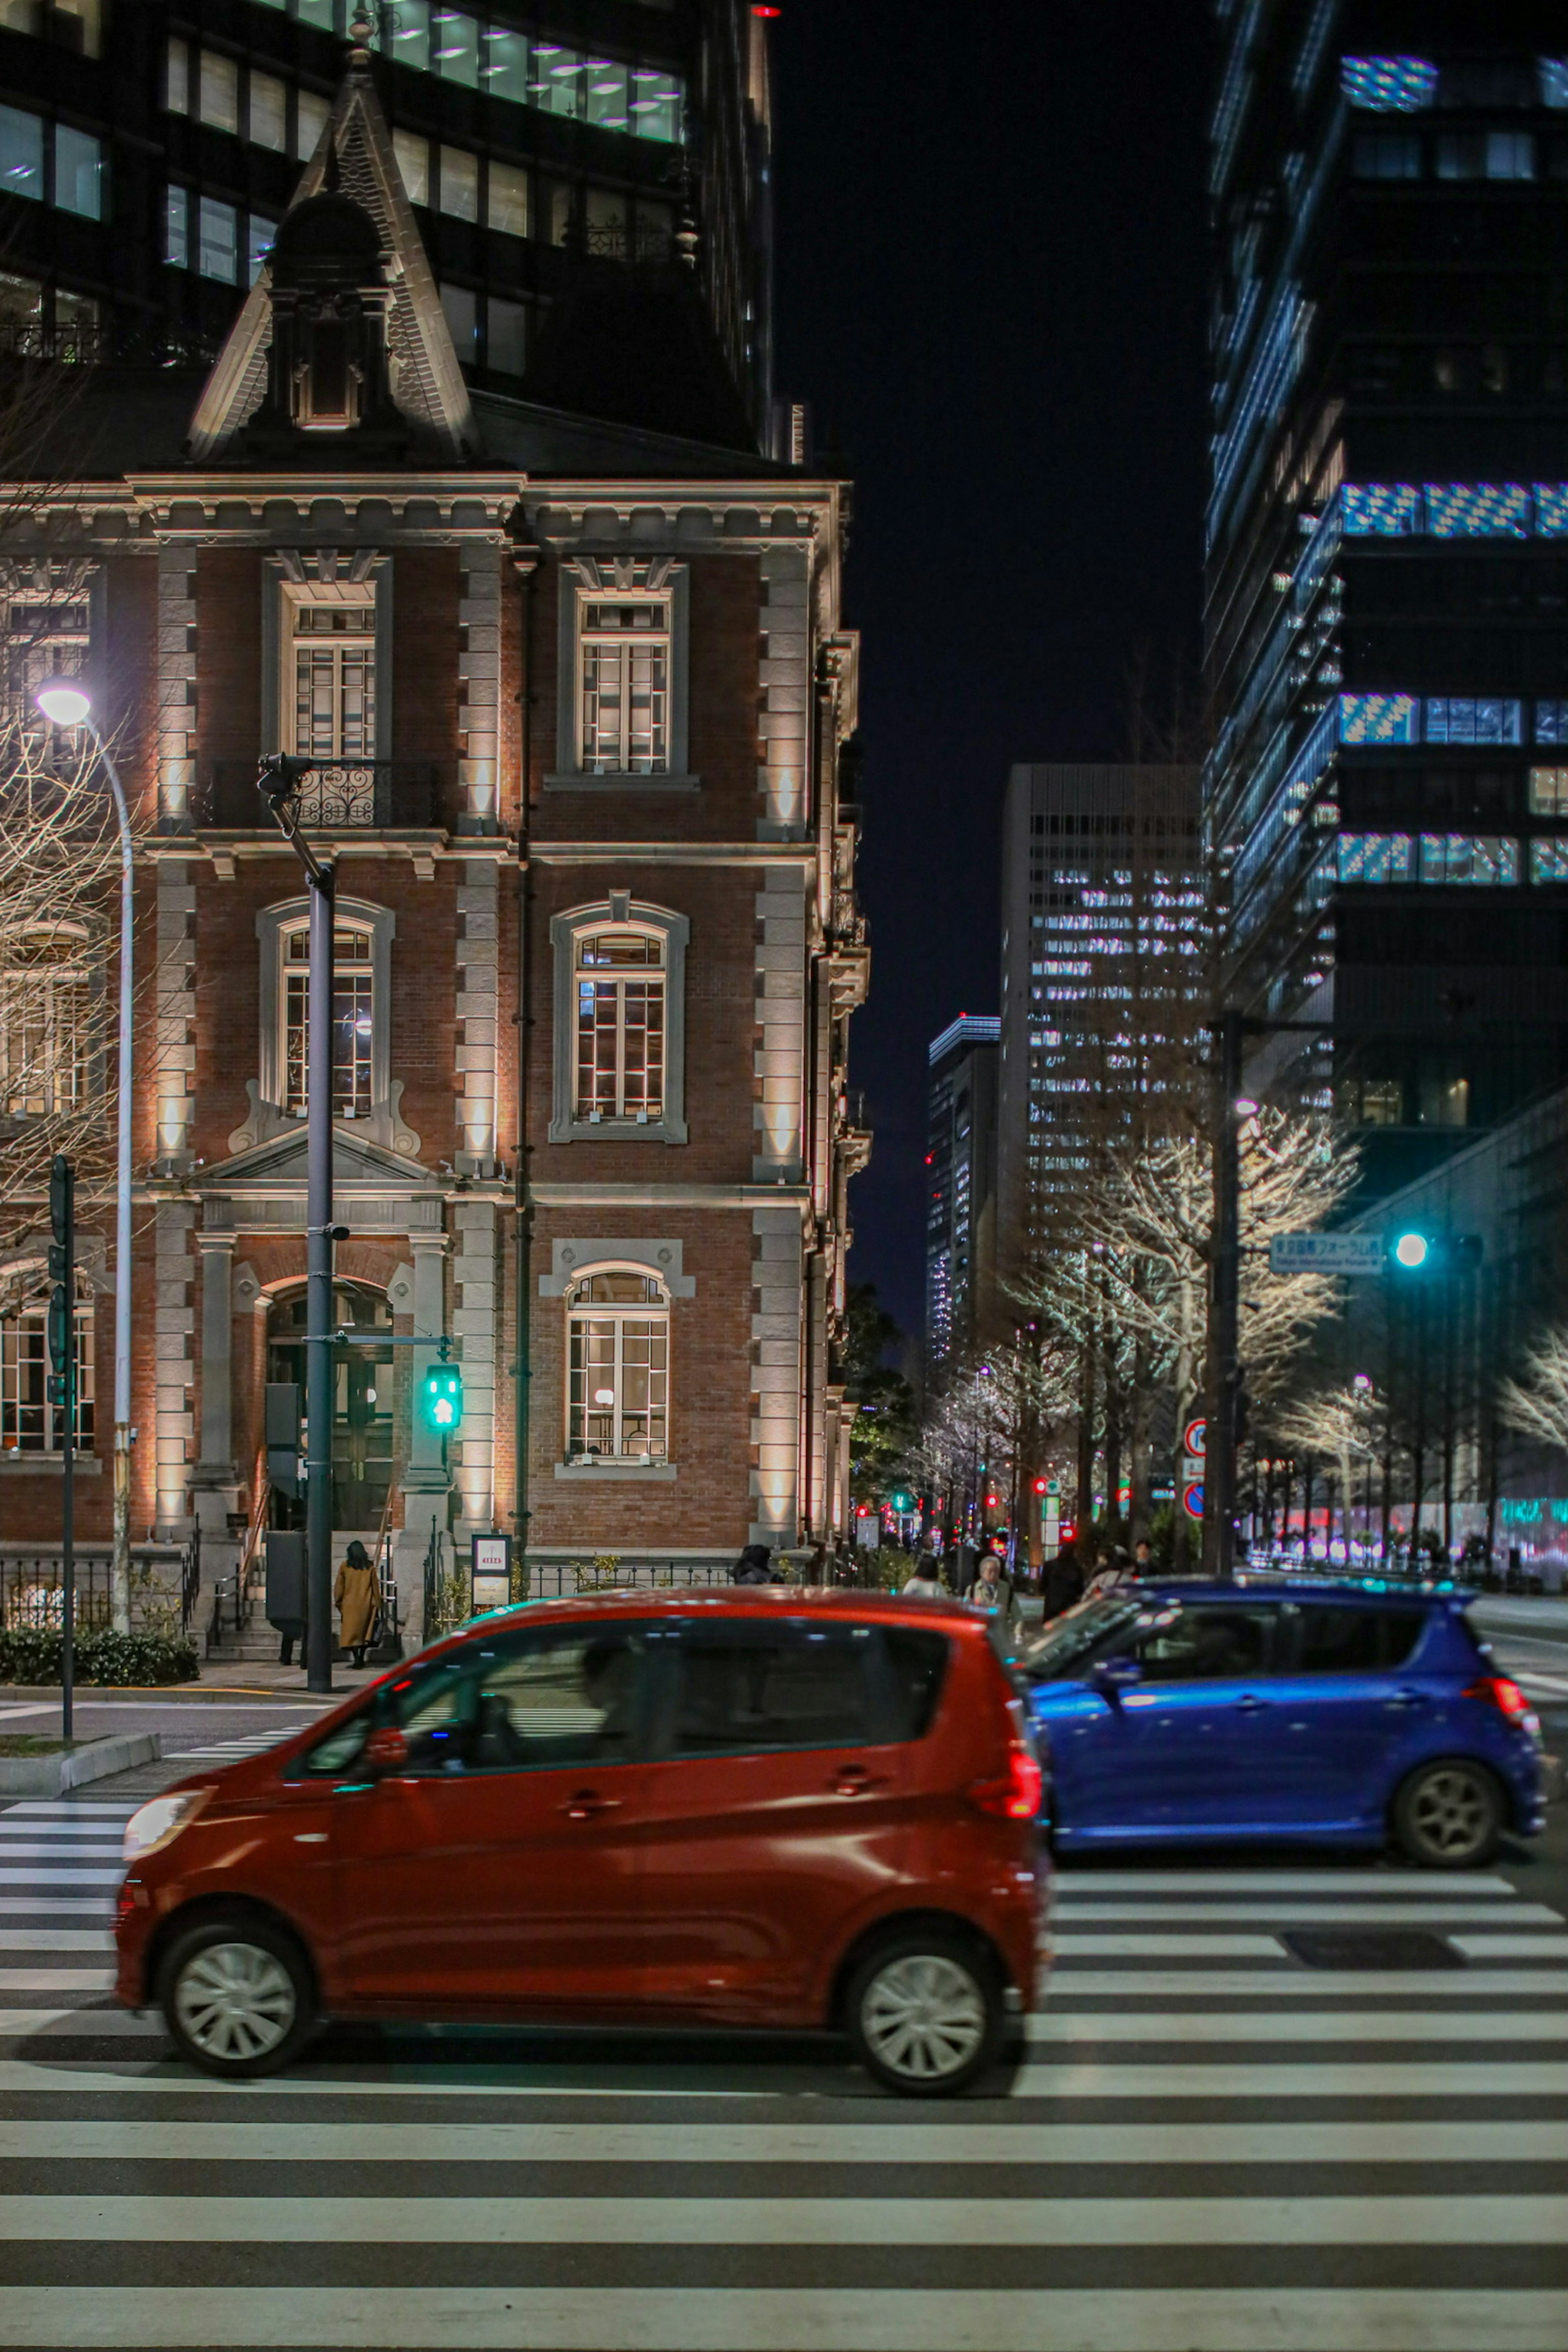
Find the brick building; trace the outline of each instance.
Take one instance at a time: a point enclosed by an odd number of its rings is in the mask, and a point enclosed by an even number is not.
[[[214,1569],[236,1558],[237,1516],[296,1507],[263,1496],[262,1384],[303,1376],[305,877],[255,790],[258,756],[284,749],[321,763],[300,789],[302,822],[335,870],[336,1271],[342,1319],[366,1343],[340,1350],[333,1478],[339,1538],[395,1526],[406,1599],[431,1530],[525,1529],[533,1559],[731,1557],[750,1538],[785,1546],[831,1534],[842,1520],[840,1400],[832,1379],[851,1173],[865,1155],[842,1095],[847,1016],[864,992],[867,955],[854,901],[855,810],[838,791],[838,748],[855,724],[856,639],[838,625],[844,488],[762,457],[683,265],[585,259],[541,337],[524,398],[474,387],[459,366],[364,55],[357,53],[272,251],[205,384],[173,370],[86,369],[69,419],[70,465],[14,526],[6,581],[34,580],[44,544],[92,636],[81,652],[141,815],[137,1069],[133,1534],[177,1535],[199,1519]],[[58,1429],[0,1457],[0,1520],[11,1538],[58,1533]],[[425,1349],[387,1343],[445,1332],[458,1340],[467,1399],[461,1434],[445,1448],[411,1411]],[[112,1203],[84,1203],[85,1258],[105,1282]],[[110,1300],[89,1301],[98,1397],[110,1394]],[[109,1478],[87,1477],[78,1516],[89,1540],[108,1536]],[[682,402],[689,435],[639,423],[640,396],[662,421]]]

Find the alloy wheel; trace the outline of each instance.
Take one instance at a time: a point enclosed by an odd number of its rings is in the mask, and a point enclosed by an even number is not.
[[[1433,1853],[1447,1858],[1466,1853],[1484,1842],[1492,1822],[1486,1791],[1472,1773],[1455,1767],[1435,1771],[1420,1783],[1412,1806],[1412,1822],[1420,1840]]]
[[[281,2046],[294,2026],[297,2011],[297,1992],[289,1972],[275,1954],[260,1946],[242,1941],[209,1945],[194,1954],[181,1969],[175,1987],[174,2006],[181,2027],[194,2047],[211,2058],[237,2064],[266,2057]]]
[[[936,2083],[971,2063],[985,2039],[989,2024],[985,2001],[973,1976],[956,1961],[936,1954],[916,1954],[894,1958],[870,1979],[862,1999],[860,2022],[866,2046],[888,2071],[915,2082]]]

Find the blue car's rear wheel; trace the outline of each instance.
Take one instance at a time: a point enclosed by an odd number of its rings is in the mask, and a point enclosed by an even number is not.
[[[1394,1807],[1394,1830],[1400,1847],[1411,1859],[1425,1867],[1457,1869],[1473,1867],[1490,1860],[1497,1851],[1505,1820],[1503,1795],[1495,1777],[1487,1767],[1468,1758],[1436,1759],[1413,1771],[1400,1788]]]

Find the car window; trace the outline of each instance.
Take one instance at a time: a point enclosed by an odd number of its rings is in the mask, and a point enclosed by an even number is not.
[[[1271,1634],[1276,1612],[1270,1606],[1222,1603],[1198,1603],[1167,1612],[1118,1650],[1138,1659],[1144,1681],[1154,1682],[1230,1679],[1270,1672]]]
[[[1309,1674],[1384,1670],[1401,1665],[1413,1653],[1425,1622],[1418,1611],[1307,1604],[1300,1605],[1296,1671]]]
[[[872,1626],[821,1626],[784,1623],[684,1630],[679,1644],[671,1753],[685,1757],[779,1749],[863,1745],[875,1738],[878,1651]]]
[[[923,1737],[932,1720],[947,1668],[950,1646],[948,1639],[936,1632],[889,1626],[882,1631],[889,1668],[891,1719],[882,1736],[894,1741],[911,1740]]]
[[[1046,1681],[1071,1676],[1142,1613],[1147,1604],[1146,1595],[1111,1595],[1076,1604],[1022,1643],[1019,1655],[1022,1669],[1031,1681]]]

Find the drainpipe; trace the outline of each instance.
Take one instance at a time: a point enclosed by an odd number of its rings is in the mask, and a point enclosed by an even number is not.
[[[531,1588],[529,1457],[531,1428],[532,1255],[533,1204],[530,1177],[529,1076],[531,1023],[531,869],[530,856],[531,828],[532,676],[531,641],[537,557],[519,548],[511,558],[522,583],[521,719],[521,808],[519,832],[517,1060],[518,1138],[514,1169],[515,1261],[516,1265],[514,1396],[514,1529],[523,1598]]]

